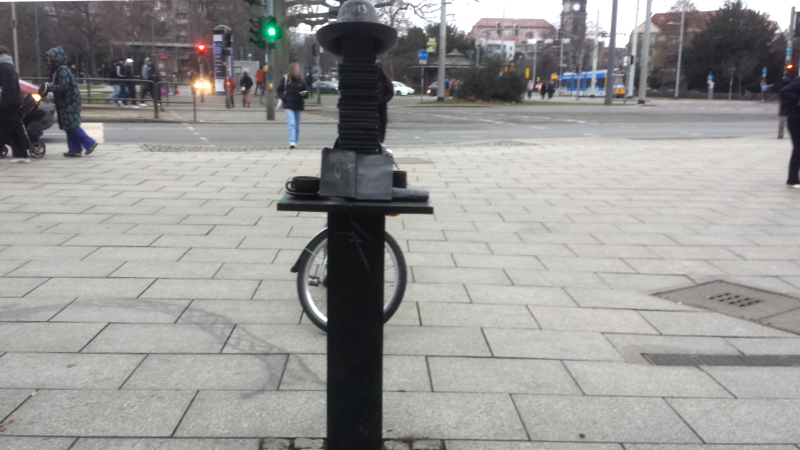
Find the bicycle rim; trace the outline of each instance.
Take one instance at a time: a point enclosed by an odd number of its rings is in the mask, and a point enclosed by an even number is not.
[[[327,328],[327,238],[323,238],[314,249],[306,250],[308,254],[299,275],[302,281],[301,293],[306,313],[314,318],[309,317],[312,321],[323,329]],[[384,314],[390,313],[395,302],[400,282],[401,273],[398,269],[398,257],[387,242],[384,246]]]

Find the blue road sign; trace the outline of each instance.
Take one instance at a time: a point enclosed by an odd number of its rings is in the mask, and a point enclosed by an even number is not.
[[[421,60],[427,60],[428,58],[428,52],[424,49],[423,49],[418,52],[418,59]]]
[[[767,73],[767,67],[765,67],[767,66],[763,67],[762,72],[762,76],[765,77],[766,77]]]
[[[707,78],[708,81],[713,81],[713,75],[711,74],[709,74]]]

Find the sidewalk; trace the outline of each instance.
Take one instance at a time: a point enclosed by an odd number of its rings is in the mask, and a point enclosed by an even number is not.
[[[800,296],[800,193],[783,187],[790,142],[761,139],[655,141],[556,139],[522,142],[394,148],[396,158],[418,158],[400,165],[409,172],[409,183],[430,189],[436,215],[387,218],[387,226],[404,250],[410,277],[404,304],[385,328],[384,435],[392,449],[503,450],[642,450],[753,449],[742,444],[768,444],[759,450],[797,450],[800,443],[800,367],[652,365],[642,354],[800,355],[800,335],[648,295],[711,280],[723,280]],[[326,223],[323,214],[277,213],[275,206],[287,177],[318,172],[319,148],[249,152],[146,152],[136,145],[103,144],[93,156],[64,161],[57,144],[48,149],[48,157],[28,165],[0,164],[0,448],[50,450],[168,450],[321,448],[325,434],[325,335],[303,318],[290,268],[305,244]],[[782,326],[800,323],[797,315],[788,317]]]

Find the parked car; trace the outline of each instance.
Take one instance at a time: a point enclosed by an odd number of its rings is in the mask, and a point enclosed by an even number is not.
[[[403,83],[396,81],[392,81],[395,91],[395,95],[400,96],[413,95],[415,91]]]
[[[55,117],[55,106],[47,98],[38,105],[38,110],[45,113],[44,114],[41,119],[28,123],[26,127],[32,141],[38,140],[43,135],[44,131],[52,127]],[[20,89],[23,95],[34,94],[38,98],[38,86],[20,79]]]
[[[334,83],[329,81],[317,81],[311,86],[315,93],[318,88],[319,88],[323,94],[338,94],[338,83]]]
[[[427,90],[427,94],[431,96],[437,96],[438,88],[438,82],[435,82],[430,85],[429,85]]]

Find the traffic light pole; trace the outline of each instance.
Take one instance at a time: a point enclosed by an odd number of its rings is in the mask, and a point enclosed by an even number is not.
[[[267,89],[267,111],[266,113],[268,121],[275,121],[275,108],[274,91],[272,88],[277,80],[273,76],[276,67],[275,60],[275,52],[271,45],[268,48],[268,59],[267,63],[268,67],[267,78],[265,81],[265,86]],[[274,0],[265,0],[266,12],[267,17],[272,17],[274,14]]]

